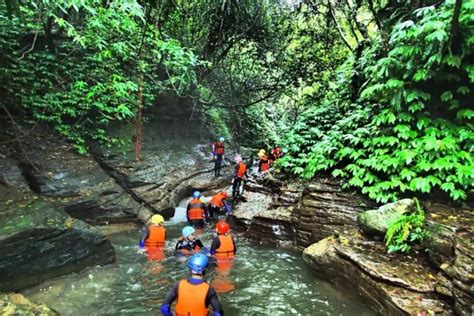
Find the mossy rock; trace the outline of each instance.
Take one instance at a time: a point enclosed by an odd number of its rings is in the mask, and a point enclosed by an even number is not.
[[[416,206],[414,200],[410,199],[403,199],[396,202],[386,204],[375,210],[371,210],[360,213],[357,217],[357,221],[361,229],[366,233],[371,235],[384,236],[390,224],[404,214],[416,210]]]

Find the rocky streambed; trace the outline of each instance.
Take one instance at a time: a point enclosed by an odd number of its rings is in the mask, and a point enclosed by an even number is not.
[[[202,139],[189,139],[183,143],[171,138],[169,142],[162,138],[160,145],[146,147],[144,162],[134,162],[131,152],[127,155],[96,149],[91,155],[79,156],[71,146],[39,130],[32,136],[24,139],[20,145],[8,147],[0,157],[0,199],[5,202],[0,208],[0,291],[14,291],[37,284],[51,278],[81,270],[89,266],[114,263],[115,254],[109,240],[93,226],[134,221],[146,221],[153,213],[160,212],[170,218],[178,203],[196,189],[210,193],[229,186],[231,177],[213,178],[208,145],[202,145]],[[296,250],[303,253],[303,258],[320,275],[341,288],[354,290],[380,314],[401,315],[415,314],[424,311],[442,315],[471,315],[473,298],[473,209],[455,209],[446,205],[425,203],[429,225],[437,227],[438,235],[430,240],[429,255],[422,253],[408,256],[386,255],[380,236],[365,234],[357,220],[359,214],[377,207],[359,195],[340,190],[339,184],[323,178],[307,183],[253,173],[246,185],[245,197],[235,205],[234,225],[253,241]],[[3,296],[0,304],[9,308],[46,308],[41,305],[33,307],[18,296]],[[147,142],[154,145],[157,141],[151,135]],[[225,167],[225,173],[230,174],[230,167]]]
[[[455,208],[448,205],[425,202],[423,205],[427,213],[427,226],[434,228],[434,233],[424,245],[428,252],[416,251],[408,255],[387,254],[383,242],[383,234],[373,234],[378,228],[376,224],[384,220],[376,214],[396,213],[414,207],[413,200],[404,200],[378,208],[370,202],[356,194],[340,190],[340,185],[327,179],[319,179],[310,183],[284,182],[268,174],[249,181],[245,201],[236,207],[235,220],[249,237],[262,243],[270,243],[303,251],[303,258],[317,273],[342,289],[355,291],[379,313],[385,315],[455,315],[472,315],[474,296],[473,286],[474,276],[473,271],[474,211],[471,207]],[[371,217],[369,223],[360,220]]]

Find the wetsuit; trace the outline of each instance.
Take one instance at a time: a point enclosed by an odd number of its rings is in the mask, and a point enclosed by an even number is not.
[[[215,313],[219,313],[219,315],[223,315],[223,311],[218,297],[216,292],[213,288],[209,286],[209,289],[206,295],[204,304],[207,309],[210,305]],[[163,312],[163,307],[170,306],[178,298],[179,288],[180,282],[177,282],[170,291],[167,295],[162,304],[160,308]],[[203,283],[207,283],[203,279],[193,278],[189,278],[186,280],[191,286],[195,285],[197,287]]]
[[[240,195],[239,191],[242,184],[243,176],[248,177],[247,168],[246,164],[242,162],[240,162],[235,166],[234,173],[233,183],[232,190],[232,195],[234,198]]]
[[[214,164],[214,172],[216,177],[219,176],[220,176],[220,172],[224,155],[224,144],[221,142],[217,142],[213,144],[213,153],[215,166]]]
[[[199,239],[190,240],[186,238],[181,237],[178,241],[175,247],[175,250],[181,250],[183,249],[191,251],[203,249],[205,247]]]

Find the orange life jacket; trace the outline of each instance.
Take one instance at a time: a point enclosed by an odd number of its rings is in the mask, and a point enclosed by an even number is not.
[[[208,309],[205,304],[206,298],[210,287],[208,283],[204,282],[200,284],[192,284],[185,280],[181,280],[178,286],[178,290],[177,301],[175,309],[175,316],[208,316]]]
[[[223,199],[225,198],[221,193],[214,195],[211,200],[210,203],[216,207],[220,208],[224,207],[224,204]]]
[[[145,241],[145,243],[144,243],[146,247],[163,247],[165,243],[166,229],[162,226],[150,225],[148,228],[148,236]]]
[[[268,157],[265,155],[266,156],[262,156],[261,159],[262,163],[261,164],[261,171],[265,171],[269,169],[269,164]]]
[[[191,220],[201,220],[205,218],[205,211],[203,207],[203,202],[199,199],[192,199],[189,204],[190,205],[187,215],[188,213],[188,218]]]
[[[218,237],[220,242],[220,246],[215,251],[215,257],[218,258],[230,258],[234,257],[235,253],[235,249],[231,234],[227,234],[229,235],[219,235]]]
[[[224,145],[223,143],[218,141],[219,142],[214,143],[214,149],[216,154],[220,155],[224,154]]]
[[[242,177],[244,176],[247,169],[247,167],[245,163],[241,162],[239,162],[238,165],[237,174],[236,172],[236,177],[240,178],[244,178]]]

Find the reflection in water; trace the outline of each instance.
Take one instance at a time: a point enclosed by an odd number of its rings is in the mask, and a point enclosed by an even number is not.
[[[166,221],[168,242],[162,252],[143,254],[137,254],[137,243],[143,231],[133,230],[109,236],[117,253],[117,263],[106,267],[95,267],[78,274],[73,274],[43,283],[24,292],[27,297],[48,304],[63,315],[123,315],[127,314],[140,315],[159,315],[159,306],[173,284],[179,280],[188,276],[185,260],[181,261],[174,253],[174,246],[185,224],[180,221]],[[316,278],[302,260],[300,255],[273,248],[254,245],[237,234],[237,254],[233,261],[213,262],[208,270],[205,279],[214,286],[217,290],[226,315],[375,315],[366,306],[343,295],[327,283]],[[211,243],[214,230],[206,226],[200,238],[208,248]]]

